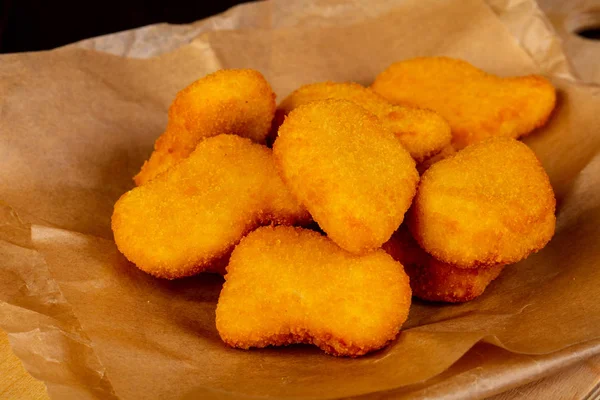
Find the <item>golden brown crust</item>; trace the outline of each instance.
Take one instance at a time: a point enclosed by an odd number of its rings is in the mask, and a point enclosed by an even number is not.
[[[423,300],[455,303],[469,301],[481,295],[487,287],[500,273],[505,265],[468,269],[460,268],[437,260],[425,252],[414,239],[405,225],[403,224],[382,247],[382,248],[397,261],[403,264],[410,279],[410,285],[414,296]]]
[[[272,141],[276,136],[276,130],[283,122],[286,115],[299,106],[318,100],[334,99],[350,101],[364,108],[378,117],[386,129],[390,130],[406,148],[418,164],[450,144],[451,136],[449,125],[441,116],[430,110],[393,105],[370,89],[355,83],[322,82],[302,86],[281,102],[275,114]]]
[[[553,236],[555,227],[555,197],[548,177],[536,156],[526,145],[516,140],[507,138],[491,138],[470,146],[451,157],[435,164],[424,173],[407,220],[411,231],[421,247],[438,260],[463,268],[472,268],[514,263],[543,248]]]
[[[465,61],[444,57],[421,57],[395,63],[379,74],[372,85],[372,89],[394,104],[428,108],[436,111],[449,122],[452,132],[452,145],[457,149],[461,149],[468,145],[492,136],[518,138],[545,124],[555,106],[556,100],[555,89],[547,79],[536,75],[508,78],[501,78],[478,69]]]
[[[259,226],[270,223],[307,223],[311,219],[304,208],[299,205],[291,195],[276,172],[271,150],[266,147],[234,135],[220,135],[202,141],[189,157],[153,180],[124,194],[115,204],[112,220],[112,227],[117,247],[127,258],[141,269],[157,277],[171,279],[189,276],[208,270],[223,271],[222,267],[233,247],[246,233]]]
[[[156,141],[154,151],[134,180],[137,185],[141,185],[185,159],[202,139],[222,134],[232,134],[249,138],[255,142],[264,144],[270,129],[275,110],[275,95],[270,86],[260,72],[247,69],[230,69],[217,71],[198,80],[179,92],[169,109],[169,120],[166,130]]]
[[[314,102],[298,107],[288,115],[279,131],[279,136],[274,145],[274,155],[281,175],[291,192],[309,211],[314,219],[333,241],[350,252],[361,254],[380,247],[402,221],[414,195],[418,177],[414,161],[403,147],[390,132],[383,128],[377,117],[351,102],[340,100],[325,100]]]
[[[411,293],[408,279],[401,265],[380,249],[360,257],[348,253],[317,232],[299,228],[280,226],[259,228],[246,236],[234,250],[227,268],[226,280],[219,298],[216,314],[216,325],[222,340],[230,346],[246,349],[250,348],[304,343],[314,344],[329,354],[341,356],[359,356],[381,348],[394,339],[407,318],[411,300]]]

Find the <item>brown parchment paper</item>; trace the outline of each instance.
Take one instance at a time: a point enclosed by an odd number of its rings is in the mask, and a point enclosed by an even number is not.
[[[597,59],[600,55],[600,41],[586,38],[578,35],[578,31],[600,26],[599,4],[597,0],[573,0],[569,1],[557,0],[539,0],[540,6],[551,22],[562,41],[564,50],[580,78],[585,81],[600,84],[600,64]]]
[[[475,1],[370,1],[368,10],[357,2],[322,0],[313,3],[271,2],[242,6],[261,15],[261,23],[237,26],[232,19],[230,29],[208,30],[187,45],[148,60],[129,59],[71,47],[48,52],[0,56],[0,263],[0,323],[29,372],[46,382],[53,398],[342,398],[480,398],[528,382],[600,351],[600,305],[596,299],[600,278],[598,247],[600,156],[599,89],[559,77],[552,78],[559,91],[559,105],[548,126],[525,140],[539,155],[551,178],[558,200],[558,224],[555,238],[544,251],[506,269],[481,298],[463,305],[447,306],[415,302],[402,335],[387,349],[359,359],[332,358],[309,346],[243,351],[226,348],[214,328],[214,309],[223,278],[209,274],[170,283],[152,278],[128,264],[115,248],[109,226],[113,202],[132,185],[131,180],[165,126],[167,108],[175,93],[194,79],[222,67],[247,67],[262,70],[280,98],[301,84],[323,80],[351,80],[367,84],[391,62],[418,55],[446,55],[463,58],[488,71],[507,76],[547,71],[534,61],[485,2]],[[329,15],[343,16],[345,22],[333,23]]]

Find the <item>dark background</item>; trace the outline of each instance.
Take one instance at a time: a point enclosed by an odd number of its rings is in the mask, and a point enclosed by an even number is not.
[[[192,22],[222,12],[235,5],[249,0],[198,0],[192,1],[170,0],[104,0],[100,1],[70,0],[0,0],[0,53],[46,50],[87,38],[134,28],[160,22],[166,22],[178,24]],[[592,27],[578,32],[581,36],[591,39],[600,39],[600,27]]]
[[[222,12],[235,5],[246,1],[226,0],[205,1],[159,0],[104,0],[100,1],[70,0],[0,0],[0,53],[46,50],[87,38],[120,31],[160,22],[166,22],[178,24],[192,22]]]

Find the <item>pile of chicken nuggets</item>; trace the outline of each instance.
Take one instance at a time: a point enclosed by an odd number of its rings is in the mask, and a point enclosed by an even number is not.
[[[221,70],[202,78],[178,93],[171,106],[166,131],[157,139],[153,153],[134,179],[137,186],[116,202],[111,224],[118,249],[140,269],[158,278],[175,279],[206,272],[223,273],[225,280],[216,308],[216,328],[226,345],[243,349],[299,343],[314,344],[331,355],[358,356],[380,349],[396,338],[408,317],[412,296],[427,301],[456,303],[474,300],[506,268],[545,247],[555,231],[555,197],[548,177],[535,153],[518,139],[546,123],[556,103],[555,88],[542,76],[504,78],[485,73],[464,61],[441,57],[422,57],[394,63],[377,77],[370,88],[354,83],[321,82],[301,86],[276,106],[273,90],[260,72],[252,70]]]

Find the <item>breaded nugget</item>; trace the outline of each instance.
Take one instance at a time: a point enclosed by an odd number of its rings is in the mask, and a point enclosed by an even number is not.
[[[407,219],[412,233],[422,248],[439,260],[463,268],[471,268],[516,262],[543,248],[555,233],[555,197],[547,175],[533,151],[517,140],[508,138],[491,138],[470,146],[450,157],[431,166],[422,176],[420,185]]]
[[[178,93],[169,110],[169,118],[166,130],[156,141],[154,151],[134,180],[137,185],[143,184],[189,156],[199,142],[205,138],[222,134],[232,134],[249,138],[258,143],[265,143],[275,111],[275,95],[270,86],[260,72],[247,69],[220,70],[196,81]]]
[[[413,159],[391,132],[384,128],[378,118],[361,107],[351,102],[343,100],[325,100],[308,103],[292,111],[279,129],[279,136],[274,145],[274,155],[281,175],[294,196],[308,209],[314,219],[333,241],[350,252],[360,254],[381,246],[401,223],[415,193],[418,176]]]
[[[280,125],[286,115],[299,106],[316,100],[335,99],[352,101],[378,117],[384,126],[394,133],[415,160],[419,163],[438,153],[446,146],[450,144],[451,134],[449,125],[442,117],[433,111],[409,107],[393,105],[371,90],[355,83],[344,83],[325,82],[305,85],[288,96],[278,107],[275,119]]]
[[[402,265],[380,249],[363,256],[357,256],[345,251],[317,232],[299,228],[280,226],[259,228],[244,238],[232,253],[216,310],[216,326],[223,341],[231,346],[244,349],[296,343],[314,344],[329,354],[341,356],[358,356],[381,348],[395,338],[407,318],[411,301],[411,289]]]
[[[452,130],[452,144],[457,150],[490,136],[500,136],[516,138],[527,134],[546,123],[555,105],[556,98],[555,89],[547,79],[536,75],[520,77],[503,78],[485,73],[465,61],[443,57],[421,57],[395,63],[378,75],[371,88],[392,103],[432,109],[436,111],[449,122]]]
[[[405,267],[405,272],[408,274],[413,295],[423,300],[456,303],[469,301],[481,295],[492,280],[494,280],[500,273],[505,265],[499,265],[488,267],[466,269],[457,267],[437,260],[422,250],[409,231],[404,223],[392,236],[389,241],[383,244],[382,248]]]
[[[260,225],[273,222],[291,224],[310,221],[308,213],[295,200],[284,185],[276,171],[271,150],[248,139],[232,135],[221,135],[203,140],[189,157],[151,181],[124,194],[115,205],[112,220],[112,227],[117,247],[128,259],[144,271],[158,277],[171,279],[193,275],[212,267],[214,263],[228,254],[244,234]]]

